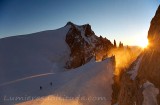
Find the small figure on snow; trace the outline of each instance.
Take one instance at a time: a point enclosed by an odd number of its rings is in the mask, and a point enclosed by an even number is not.
[[[42,90],[42,86],[40,86],[40,90]]]
[[[52,86],[52,82],[50,82],[51,87]]]

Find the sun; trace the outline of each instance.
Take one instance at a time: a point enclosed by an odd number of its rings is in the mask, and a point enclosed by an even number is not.
[[[142,38],[144,39],[141,39],[137,41],[137,45],[141,47],[142,48],[146,48],[148,46],[148,42],[147,38]]]

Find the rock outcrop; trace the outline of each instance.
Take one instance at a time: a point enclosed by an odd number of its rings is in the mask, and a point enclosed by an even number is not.
[[[142,52],[137,59],[128,69],[127,71],[123,73],[121,77],[122,77],[119,84],[120,84],[118,96],[117,101],[118,105],[160,105],[160,46],[160,6],[159,6],[153,19],[152,19],[150,28],[148,32],[149,47]],[[113,104],[116,103],[115,100]]]
[[[159,6],[154,17],[151,22],[150,28],[148,32],[148,39],[151,47],[152,46],[159,46],[160,44],[160,6]]]
[[[148,38],[150,47],[144,51],[143,58],[139,67],[138,72],[138,79],[142,81],[139,82],[142,83],[142,82],[147,80],[148,81],[149,81],[155,85],[155,87],[159,89],[159,94],[157,96],[157,101],[158,105],[160,105],[160,64],[159,66],[160,62],[160,46],[159,48],[160,44],[160,4],[159,6],[154,17],[151,22],[150,28],[148,32]]]
[[[100,36],[101,37],[96,36],[94,32],[92,30],[90,25],[88,24],[87,24],[80,26],[76,25],[73,23],[71,22],[69,22],[65,25],[70,25],[71,27],[66,36],[66,42],[69,46],[71,51],[70,58],[66,64],[66,68],[70,69],[71,68],[75,68],[80,66],[86,63],[91,60],[92,57],[97,55],[103,51],[106,52],[111,48],[113,47],[113,44],[107,39]],[[101,58],[102,57],[106,54],[102,53],[104,54],[101,54]]]

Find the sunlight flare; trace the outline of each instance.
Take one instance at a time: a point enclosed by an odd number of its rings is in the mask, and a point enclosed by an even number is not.
[[[137,41],[137,45],[141,47],[142,48],[146,48],[148,45],[148,39],[146,38],[142,38]]]

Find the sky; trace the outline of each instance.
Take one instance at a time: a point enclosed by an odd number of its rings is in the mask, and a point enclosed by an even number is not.
[[[117,42],[122,41],[126,45],[137,45],[139,41],[146,39],[151,20],[155,14],[157,8],[160,3],[160,0],[0,0],[0,38],[12,36],[32,33],[47,30],[53,30],[64,26],[68,21],[72,21],[74,23],[78,25],[89,24],[91,25],[92,29],[97,36],[103,35],[102,36],[107,38],[113,42],[115,38]]]

